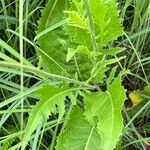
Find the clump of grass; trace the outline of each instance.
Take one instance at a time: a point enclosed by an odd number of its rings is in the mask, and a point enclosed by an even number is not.
[[[34,1],[27,0],[23,3],[24,7],[20,6],[18,0],[10,1],[12,0],[1,0],[0,5],[0,38],[2,39],[0,42],[1,48],[0,59],[8,62],[8,64],[1,64],[0,67],[0,118],[0,148],[7,144],[6,149],[17,149],[21,144],[21,136],[24,132],[24,127],[27,122],[28,114],[32,109],[32,105],[39,99],[31,92],[38,90],[43,82],[44,78],[44,74],[40,75],[34,69],[30,69],[30,71],[22,72],[15,67],[9,66],[9,63],[20,63],[32,67],[36,66],[39,58],[38,57],[37,48],[35,45],[33,40],[36,34],[35,33],[37,29],[37,21],[41,14],[41,10],[45,5],[45,0],[32,0]],[[150,56],[149,58],[150,50],[150,46],[149,42],[150,36],[150,5],[149,0],[142,1],[138,0],[119,0],[121,10],[120,14],[123,19],[124,25],[124,36],[117,43],[118,46],[126,47],[126,59],[121,65],[125,68],[130,69],[132,74],[128,76],[125,85],[128,85],[128,90],[141,89],[150,85]],[[145,101],[130,111],[124,110],[125,126],[124,135],[122,139],[123,143],[122,144],[123,148],[127,150],[132,149],[147,150],[149,146],[150,137],[150,103],[148,100],[150,99],[150,95],[145,95]],[[44,124],[44,128],[40,130],[41,126],[39,125],[35,133],[31,138],[32,149],[36,150],[41,148],[45,149],[49,149],[50,142],[46,139],[52,139],[57,122],[54,115],[53,121]],[[21,47],[19,48],[19,43],[21,43]],[[19,92],[21,87],[21,93]],[[23,13],[23,16],[20,14]]]
[[[131,70],[132,74],[132,76],[128,76],[128,80],[124,81],[127,86],[129,90],[135,90],[140,89],[142,90],[145,86],[149,86],[150,84],[150,78],[149,74],[150,70],[149,69],[150,63],[149,59],[150,49],[149,38],[150,40],[150,10],[149,12],[150,5],[149,0],[142,1],[136,0],[127,0],[125,1],[120,1],[121,10],[121,16],[123,17],[125,34],[122,39],[122,42],[119,44],[123,44],[127,49],[126,54],[127,57],[123,65]],[[149,136],[150,133],[145,127],[149,126],[150,120],[149,115],[150,117],[150,113],[149,109],[150,105],[149,98],[150,100],[150,94],[146,95],[145,94],[145,98],[142,103],[131,110],[129,111],[124,111],[126,120],[126,132],[123,138],[123,139],[125,143],[124,148],[127,149],[145,149],[145,150],[149,148],[149,144],[148,141],[150,141]]]

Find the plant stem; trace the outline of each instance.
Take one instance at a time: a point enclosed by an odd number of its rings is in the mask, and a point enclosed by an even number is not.
[[[28,66],[22,65],[24,73],[25,72],[29,72],[39,76],[39,77],[43,79],[43,76],[47,76],[46,77],[58,80],[69,81],[67,82],[78,84],[82,86],[86,87],[90,89],[95,89],[95,86],[93,86],[84,82],[83,82],[73,79],[62,76],[49,73],[45,71],[39,69],[35,67]],[[13,68],[11,67],[15,68],[20,69],[21,65],[18,63],[12,63],[1,61],[0,62],[0,66],[2,67],[6,67],[11,68],[9,67]],[[44,79],[45,81],[45,78]]]

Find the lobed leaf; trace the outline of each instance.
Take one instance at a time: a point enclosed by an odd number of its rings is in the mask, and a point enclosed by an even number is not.
[[[85,95],[85,99],[86,109],[84,114],[86,117],[86,118],[91,125],[97,125],[97,128],[101,138],[101,144],[100,148],[104,150],[113,150],[115,147],[118,141],[121,134],[122,134],[123,122],[121,112],[124,100],[126,99],[126,91],[121,84],[121,77],[120,75],[108,86],[108,90],[106,92],[88,93]]]
[[[91,12],[94,17],[95,29],[96,31],[97,41],[101,47],[105,46],[108,42],[118,39],[116,38],[123,34],[123,30],[121,22],[121,19],[119,17],[119,11],[117,9],[117,4],[115,0],[110,0],[106,1],[102,0],[89,0],[89,7],[90,5]]]
[[[65,112],[65,106],[64,101],[66,97],[67,96],[71,95],[71,89],[65,88],[67,87],[61,88],[48,85],[44,85],[43,88],[36,92],[40,95],[40,101],[34,106],[32,111],[29,117],[28,122],[26,126],[25,133],[22,143],[22,150],[24,150],[29,140],[31,135],[36,128],[39,123],[45,120],[47,120],[48,116],[52,113],[59,113],[59,118],[60,120],[63,116]],[[72,101],[73,104],[76,104],[74,103],[76,102]]]
[[[62,31],[63,26],[59,26],[56,28],[54,28],[59,23],[64,19],[64,16],[63,11],[66,9],[67,5],[67,1],[65,0],[57,1],[49,0],[42,12],[42,16],[38,22],[38,29],[37,33],[39,34],[48,29],[49,28],[54,27],[52,28],[54,29],[50,31],[52,32],[48,32],[42,36],[37,39],[37,43],[40,47],[51,59],[50,59],[41,52],[39,53],[41,54],[43,63],[42,62],[44,69],[45,69],[52,73],[57,74],[66,74],[66,71],[62,68],[65,68],[66,59],[65,61],[67,51],[65,50],[63,44],[61,43],[65,42],[64,38],[65,36],[65,32]]]

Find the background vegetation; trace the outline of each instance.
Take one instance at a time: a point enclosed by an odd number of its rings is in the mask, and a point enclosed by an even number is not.
[[[127,58],[121,61],[121,66],[130,70],[131,74],[125,77],[123,81],[123,84],[128,91],[127,94],[138,89],[143,90],[145,87],[150,85],[150,0],[119,0],[120,17],[122,18],[124,30],[124,35],[119,38],[114,44],[117,46],[125,47],[127,49],[123,52]],[[33,70],[29,73],[24,73],[24,84],[21,86],[20,76],[22,73],[15,67],[7,67],[7,64],[0,64],[0,149],[5,150],[11,149],[9,150],[17,149],[24,128],[27,123],[28,114],[37,100],[37,95],[29,94],[38,89],[43,81],[31,73],[35,71]],[[0,38],[6,43],[1,42],[1,47],[0,58],[12,62],[18,61],[20,58],[15,51],[19,52],[19,42],[21,34],[19,31],[19,19],[23,19],[23,34],[24,38],[23,49],[23,55],[26,60],[26,64],[32,63],[33,65],[38,66],[39,54],[33,40],[36,35],[38,21],[41,16],[41,11],[44,7],[46,3],[46,0],[28,0],[24,1],[23,14],[23,18],[19,18],[21,12],[19,8],[19,0],[0,0]],[[133,103],[130,99],[126,100],[124,111],[123,109],[124,123],[125,127],[122,139],[118,145],[118,150],[124,149],[129,150],[148,150],[150,146],[150,94],[145,92],[142,96],[142,102],[132,108]],[[49,149],[49,146],[55,133],[55,128],[59,128],[57,122],[57,117],[52,115],[53,121],[46,123],[39,140],[38,137],[39,132],[38,129],[34,135],[33,140],[31,140],[32,149]],[[24,107],[22,110],[20,99],[25,99]],[[19,119],[21,114],[24,114],[24,120]],[[24,91],[20,94],[20,89],[24,86]],[[22,131],[19,129],[21,125]]]

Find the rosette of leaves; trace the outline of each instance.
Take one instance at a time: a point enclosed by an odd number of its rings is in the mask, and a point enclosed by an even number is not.
[[[67,89],[63,83],[61,86],[54,86],[48,85],[43,87],[39,92],[40,101],[35,105],[29,117],[22,145],[22,150],[24,150],[32,134],[36,128],[38,123],[44,119],[46,120],[49,115],[53,113],[57,113],[59,122],[65,115],[66,110],[65,103],[68,97],[71,101],[72,105],[77,105],[76,101],[80,98],[83,103],[83,108],[75,107],[67,117],[57,141],[56,148],[58,150],[113,150],[119,140],[122,133],[123,123],[123,119],[121,113],[123,103],[126,98],[126,91],[122,85],[121,86],[123,72],[116,76],[117,66],[113,68],[109,66],[125,58],[123,57],[116,57],[116,54],[120,53],[123,49],[119,47],[111,47],[111,43],[123,34],[121,21],[115,0],[55,0],[57,1],[49,0],[46,6],[42,12],[42,16],[39,22],[37,35],[35,39],[40,48],[40,53],[42,60],[43,69],[48,71],[51,73],[78,79],[81,81],[98,85],[100,83],[105,84],[105,91],[97,90],[97,92],[93,92],[89,89],[84,87],[81,85],[70,88],[68,85]],[[104,75],[108,69],[113,71],[109,71],[109,77]],[[75,114],[78,112],[77,117]]]

